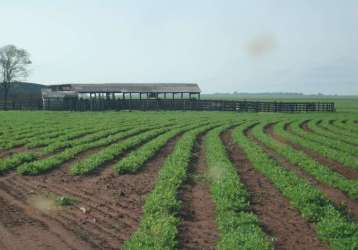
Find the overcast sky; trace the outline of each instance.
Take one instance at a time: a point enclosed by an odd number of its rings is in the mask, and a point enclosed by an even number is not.
[[[215,0],[59,0],[0,0],[0,46],[14,44],[29,51],[33,62],[31,75],[27,81],[42,83],[93,82],[198,82],[204,93],[221,92],[293,92],[339,94],[358,94],[358,0]]]

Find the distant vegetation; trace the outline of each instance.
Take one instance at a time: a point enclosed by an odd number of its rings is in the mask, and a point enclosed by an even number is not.
[[[7,111],[9,92],[10,90],[16,82],[20,81],[20,79],[25,79],[29,74],[29,70],[28,68],[32,63],[30,59],[30,54],[24,49],[18,48],[14,45],[7,45],[0,48],[0,87],[3,92],[4,104],[3,108]]]

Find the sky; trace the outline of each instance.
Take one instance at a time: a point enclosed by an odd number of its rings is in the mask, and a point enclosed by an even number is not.
[[[31,55],[31,73],[27,81],[47,84],[76,83],[192,83],[198,83],[204,93],[225,92],[302,92],[308,94],[320,93],[329,94],[358,94],[358,0],[352,0],[214,0],[41,0],[0,0],[0,47],[10,44],[26,49]]]

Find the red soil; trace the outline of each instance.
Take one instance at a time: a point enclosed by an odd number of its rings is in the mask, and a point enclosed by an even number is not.
[[[308,120],[304,121],[304,122],[300,124],[300,126],[304,131],[313,133],[314,132],[310,127],[309,129],[308,124],[310,120]]]
[[[266,133],[270,134],[274,139],[280,142],[288,145],[297,150],[303,151],[306,154],[313,159],[321,164],[326,166],[332,170],[337,172],[348,179],[357,179],[358,177],[358,171],[343,165],[338,162],[324,157],[317,152],[314,151],[306,148],[301,145],[293,143],[284,139],[284,138],[278,135],[273,132],[273,128],[274,124],[269,124],[269,125],[265,127],[265,129]],[[286,124],[285,127],[287,131],[290,131],[290,124]]]
[[[322,135],[322,134],[317,132],[308,127],[309,120],[306,120],[300,124],[300,126],[304,131],[316,134],[322,136],[326,136],[326,135]],[[326,130],[327,131],[334,132],[325,127],[323,127],[320,125],[322,121],[321,120],[316,122],[316,125],[322,129]],[[347,141],[343,139],[339,139],[339,141],[343,142],[343,143],[355,146],[358,146],[357,144]],[[337,140],[336,138],[332,138],[331,136],[327,135],[328,138],[329,138]],[[339,150],[341,149],[337,148],[335,148]]]
[[[205,151],[202,138],[200,138],[199,143],[193,153],[194,158],[189,168],[190,175],[189,176],[188,181],[183,187],[179,195],[180,199],[182,202],[182,210],[180,214],[182,219],[182,222],[179,227],[179,233],[178,237],[180,249],[215,249],[215,244],[218,239],[218,231],[215,222],[215,205],[212,201],[208,184],[203,179],[196,180],[193,178],[200,178],[205,179],[207,168],[205,157]]]
[[[6,150],[0,150],[0,158],[7,157],[17,153],[26,152],[30,150],[25,147],[17,147],[12,149]]]
[[[271,157],[278,162],[282,166],[287,169],[295,173],[306,180],[311,184],[315,186],[322,192],[333,202],[338,206],[343,206],[348,214],[352,215],[352,217],[358,218],[358,203],[352,200],[343,192],[335,188],[320,182],[316,179],[307,173],[301,168],[297,166],[292,164],[285,158],[281,156],[275,151],[268,147],[263,144],[250,133],[249,132],[249,137],[262,147],[263,150]],[[272,125],[268,126],[264,131],[274,138],[278,138],[278,135],[274,134],[272,129]]]
[[[0,225],[17,224],[17,220],[21,220],[21,227],[15,227],[11,230],[6,228],[0,231],[0,248],[15,250],[22,249],[32,250],[53,249],[120,249],[123,244],[137,228],[141,217],[145,197],[153,188],[157,174],[166,157],[172,150],[177,138],[174,138],[152,159],[136,174],[128,174],[118,176],[111,171],[111,165],[104,166],[102,171],[96,175],[78,177],[70,176],[66,170],[74,161],[67,162],[64,167],[40,176],[17,176],[13,173],[0,178],[0,198],[4,204],[1,203]],[[64,196],[70,196],[75,198],[79,201],[75,205],[59,209],[52,210],[48,213],[38,209],[32,202],[34,197],[40,197],[49,192]],[[21,233],[21,244],[7,235],[15,237]],[[80,155],[77,160],[83,159],[89,152]],[[8,223],[9,218],[14,218]]]
[[[264,231],[275,239],[274,244],[276,249],[328,249],[328,247],[317,239],[312,225],[302,218],[298,210],[292,207],[289,202],[274,186],[267,178],[255,169],[247,158],[245,154],[239,146],[233,142],[230,132],[223,133],[222,138],[228,150],[230,157],[236,166],[242,182],[243,182],[250,194],[250,208],[258,217],[262,225]]]

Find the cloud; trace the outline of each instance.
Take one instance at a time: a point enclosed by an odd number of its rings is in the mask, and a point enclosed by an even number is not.
[[[259,58],[263,57],[267,55],[277,48],[278,45],[274,35],[270,34],[261,34],[252,39],[247,45],[247,50],[250,56],[255,58]]]

